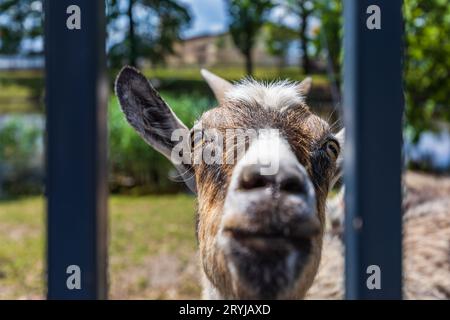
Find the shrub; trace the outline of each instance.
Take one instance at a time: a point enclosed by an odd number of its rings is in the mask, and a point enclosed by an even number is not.
[[[173,179],[169,179],[169,176],[176,176],[173,167],[167,159],[145,143],[131,127],[126,120],[115,97],[110,100],[108,117],[109,125],[109,148],[110,170],[110,184],[112,192],[128,192],[147,193],[176,192],[185,188],[182,183],[174,183]],[[172,108],[177,115],[188,127],[192,127],[196,118],[201,115],[203,111],[213,104],[212,99],[198,94],[198,93],[176,95],[166,92],[162,92],[161,95]]]
[[[43,118],[39,115],[31,115],[25,116],[4,116],[0,121],[0,195],[13,195],[37,193],[42,191],[43,181]]]

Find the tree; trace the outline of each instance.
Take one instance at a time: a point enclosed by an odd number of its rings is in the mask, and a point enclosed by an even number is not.
[[[110,34],[116,33],[121,31],[122,27],[119,22],[125,19],[128,23],[126,33],[123,41],[118,41],[112,45],[109,51],[111,62],[113,66],[121,65],[125,63],[136,66],[138,58],[144,56],[150,60],[153,65],[164,62],[167,55],[174,53],[173,48],[173,43],[179,39],[181,30],[190,24],[191,18],[188,9],[178,3],[174,0],[128,0],[125,7],[122,1],[114,0],[107,0],[108,6],[108,30]]]
[[[273,6],[272,0],[226,0],[228,6],[229,16],[229,29],[234,42],[236,46],[245,57],[246,65],[246,72],[249,76],[253,74],[253,67],[252,50],[255,44],[259,30],[267,20],[269,11]]]
[[[342,41],[343,37],[342,0],[315,0],[315,14],[320,20],[320,26],[317,30],[317,35],[314,39],[314,43],[316,50],[316,55],[321,55],[327,62],[327,68],[332,87],[333,98],[337,104],[340,100],[340,91],[342,79],[342,60],[343,54]]]
[[[278,57],[280,60],[279,68],[281,69],[284,65],[286,56],[290,45],[297,36],[296,32],[290,28],[279,23],[268,22],[264,27],[265,31],[264,33],[265,35],[266,48],[269,54],[273,56]]]
[[[308,49],[310,43],[310,39],[308,35],[309,23],[309,19],[314,11],[314,2],[309,0],[285,0],[280,3],[285,6],[289,11],[293,13],[298,17],[300,25],[299,24],[298,32],[302,53],[300,64],[304,74],[309,74],[311,71],[311,66],[309,54]]]
[[[447,0],[431,0],[427,1],[411,0],[404,0],[405,39],[406,51],[404,65],[404,83],[406,95],[406,119],[407,133],[412,139],[417,139],[421,131],[432,128],[437,119],[450,122],[450,42],[449,38],[450,30],[450,7]]]
[[[35,54],[42,53],[42,47],[30,46],[23,46],[26,40],[31,41],[42,38],[43,28],[42,5],[42,0],[37,0],[33,1],[27,0],[2,0],[0,3],[0,53],[5,54],[18,54],[19,52],[25,54]]]

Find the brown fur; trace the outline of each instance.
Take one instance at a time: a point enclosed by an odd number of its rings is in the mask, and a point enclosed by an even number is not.
[[[207,112],[200,119],[203,128],[215,128],[221,130],[225,135],[225,129],[234,128],[252,128],[257,129],[266,127],[279,129],[286,138],[294,151],[299,161],[307,170],[315,187],[318,214],[321,225],[325,226],[325,203],[328,191],[328,183],[334,168],[333,163],[329,166],[312,164],[313,157],[318,151],[321,145],[331,134],[329,127],[325,122],[311,113],[306,105],[291,108],[282,113],[275,110],[267,110],[257,105],[237,105],[228,103]],[[198,191],[198,237],[200,248],[201,262],[207,278],[216,288],[220,288],[223,297],[232,298],[250,297],[246,289],[232,282],[224,254],[217,249],[217,237],[225,198],[227,189],[233,169],[233,165],[207,165],[203,163],[194,167]],[[289,295],[281,298],[299,299],[303,297],[313,281],[320,259],[322,243],[322,234],[315,239],[312,254],[312,261],[302,273],[296,289]]]

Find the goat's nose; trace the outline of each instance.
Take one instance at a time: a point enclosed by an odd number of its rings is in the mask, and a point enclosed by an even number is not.
[[[239,180],[238,188],[241,190],[251,190],[261,188],[272,187],[284,192],[295,194],[305,194],[307,191],[305,178],[302,173],[294,168],[288,167],[284,168],[280,167],[277,173],[272,175],[265,175],[261,173],[262,165],[258,164],[250,164],[252,165],[247,165],[241,170]]]

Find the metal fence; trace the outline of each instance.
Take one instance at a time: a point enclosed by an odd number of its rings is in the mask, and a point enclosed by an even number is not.
[[[107,297],[107,240],[106,201],[107,197],[106,134],[105,25],[104,0],[75,0],[82,12],[82,24],[80,29],[68,29],[66,25],[67,8],[75,2],[66,0],[52,1],[46,0],[45,5],[45,28],[47,111],[47,180],[46,187],[48,202],[48,299],[103,299]],[[364,0],[345,0],[344,5],[345,34],[344,107],[346,134],[345,174],[346,194],[346,297],[350,299],[385,298],[401,298],[401,133],[403,104],[401,71],[402,45],[401,0],[370,1]],[[73,270],[72,266],[79,266],[82,273],[81,290],[70,290],[66,284],[68,276]],[[379,267],[381,274],[381,288],[369,289],[366,282],[373,266]],[[369,28],[368,19],[374,12],[367,9],[375,4],[381,10],[381,28]]]

